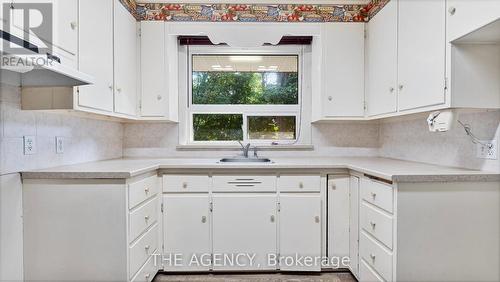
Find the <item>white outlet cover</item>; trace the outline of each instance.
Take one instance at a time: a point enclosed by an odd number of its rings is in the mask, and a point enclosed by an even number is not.
[[[498,153],[497,140],[482,140],[479,142],[483,143],[483,144],[479,144],[478,142],[477,146],[477,156],[478,158],[495,160],[498,159]],[[493,144],[492,148],[488,148],[488,146],[484,145],[482,145],[485,144]]]
[[[23,137],[24,149],[24,153],[25,155],[29,155],[36,154],[36,137],[34,136],[25,136]]]
[[[63,154],[64,152],[64,139],[61,137],[56,137],[56,154]]]

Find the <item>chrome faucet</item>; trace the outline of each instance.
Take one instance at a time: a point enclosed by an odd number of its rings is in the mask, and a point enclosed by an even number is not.
[[[248,158],[248,155],[251,144],[249,143],[245,145],[240,141],[238,139],[238,142],[242,148],[244,158]]]

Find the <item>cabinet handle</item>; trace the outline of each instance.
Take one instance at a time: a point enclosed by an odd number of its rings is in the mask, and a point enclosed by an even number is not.
[[[328,100],[331,101],[333,100],[333,97],[332,96],[328,96]]]
[[[113,90],[113,85],[110,85],[108,86],[109,90]]]
[[[117,90],[117,92],[121,93],[122,89],[120,88],[115,89]]]
[[[389,90],[392,94],[393,93],[395,89],[394,87],[390,87]]]
[[[201,221],[202,223],[206,223],[206,216],[202,216],[202,220]]]
[[[400,84],[402,85],[399,85],[399,89],[400,91],[403,90],[404,86],[405,85]]]
[[[147,186],[144,190],[146,194],[149,193],[149,189]]]
[[[375,200],[377,194],[372,192],[371,195],[373,200]]]
[[[370,254],[370,259],[371,257],[372,261],[374,261],[376,257],[374,254]]]
[[[450,15],[454,15],[456,12],[456,8],[454,7],[450,7],[448,10],[448,11]]]
[[[376,224],[375,222],[370,222],[370,224],[373,230],[374,228],[375,230]]]
[[[319,216],[315,216],[315,222],[318,223],[320,222],[320,217]]]
[[[149,216],[145,216],[145,220],[148,221],[150,217]]]
[[[146,245],[145,248],[146,251],[149,251],[150,247],[149,245]]]
[[[271,215],[270,220],[271,222],[275,222],[275,216],[273,215]]]
[[[150,274],[149,273],[145,275],[145,278],[148,279],[150,278]]]
[[[303,182],[300,182],[299,184],[299,188],[304,188],[304,186]]]
[[[182,188],[186,189],[188,185],[187,184],[185,181],[183,184],[182,182]]]
[[[157,97],[157,100],[161,100],[162,98],[161,94],[160,96],[159,94]]]
[[[77,23],[75,22],[71,22],[70,25],[72,30],[75,30],[77,27]]]

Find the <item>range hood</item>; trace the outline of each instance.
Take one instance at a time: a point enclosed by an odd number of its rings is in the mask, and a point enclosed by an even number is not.
[[[61,64],[59,58],[46,54],[38,54],[38,47],[16,36],[14,36],[4,31],[0,30],[0,53],[2,61],[0,65],[1,72],[12,72],[19,73],[21,77],[21,86],[26,87],[42,87],[63,86],[67,87],[93,84],[95,79],[91,76],[74,69]],[[27,53],[25,54],[13,54],[4,52],[3,48],[4,44],[10,44],[10,46],[17,46]],[[45,63],[32,63],[34,62],[47,62]]]

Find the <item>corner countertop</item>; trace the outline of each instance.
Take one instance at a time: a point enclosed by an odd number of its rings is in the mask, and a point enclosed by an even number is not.
[[[23,179],[125,179],[156,170],[183,169],[229,170],[262,169],[319,169],[325,170],[332,169],[348,169],[395,182],[461,182],[500,181],[500,173],[434,165],[422,163],[375,157],[312,157],[308,158],[273,158],[273,163],[263,164],[251,164],[219,163],[217,159],[172,158],[156,159],[123,158],[56,167],[52,168],[22,172]]]

